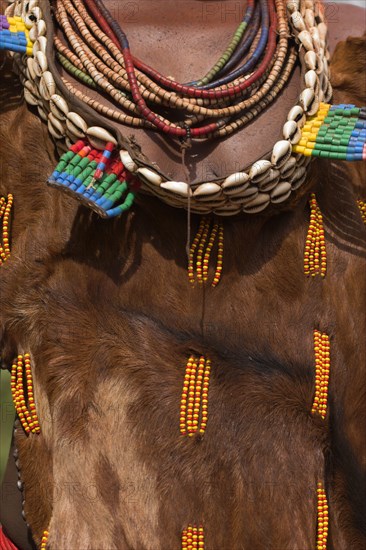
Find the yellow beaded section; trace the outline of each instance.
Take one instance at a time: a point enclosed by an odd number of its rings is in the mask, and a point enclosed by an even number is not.
[[[317,489],[317,541],[316,550],[326,550],[327,548],[328,533],[329,517],[328,504],[325,490],[322,482],[318,482]]]
[[[2,220],[2,238],[0,242],[0,267],[10,256],[10,244],[9,239],[10,221],[11,211],[13,203],[13,194],[8,194],[7,198],[3,197],[0,197],[0,220]]]
[[[366,226],[366,202],[362,201],[364,200],[358,199],[357,202],[361,215],[363,222]]]
[[[24,355],[18,355],[17,361],[13,363],[11,371],[11,390],[15,409],[21,423],[26,434],[40,434],[40,426],[36,410],[34,398],[30,356],[28,353]],[[26,386],[26,393],[24,386],[24,381]]]
[[[188,360],[186,367],[180,406],[180,431],[182,435],[187,435],[191,437],[198,433],[202,435],[205,433],[208,419],[208,396],[211,368],[211,361],[201,356],[199,359],[192,355]]]
[[[45,550],[47,549],[47,545],[49,534],[50,533],[46,530],[45,530],[42,537],[41,542],[40,550]]]
[[[312,409],[312,414],[318,413],[324,421],[327,413],[329,380],[330,372],[330,340],[328,335],[317,330],[314,330],[314,343],[315,365],[315,394]]]
[[[308,118],[307,121],[301,130],[302,134],[301,141],[300,139],[299,143],[293,146],[293,152],[299,154],[307,156],[312,156],[313,151],[319,130],[323,124],[328,115],[328,112],[331,106],[330,104],[321,103],[318,112],[313,116]]]
[[[26,37],[27,42],[26,49],[25,53],[30,56],[33,55],[33,43],[30,38],[29,34],[29,30],[26,26],[21,16],[15,16],[11,17],[7,16],[7,20],[9,24],[9,28],[8,30],[12,33],[24,32]]]
[[[310,205],[310,222],[306,240],[304,255],[304,271],[305,275],[314,277],[318,275],[325,277],[327,269],[327,260],[323,221],[322,213],[317,203],[315,194],[311,194],[309,203]]]
[[[204,549],[205,547],[204,530],[202,526],[188,525],[186,529],[183,530],[182,535],[182,550]]]
[[[212,222],[206,217],[202,218],[196,235],[190,248],[188,264],[188,277],[191,284],[195,284],[195,272],[198,284],[204,284],[208,283],[209,277],[209,267],[211,256],[217,239],[217,258],[215,272],[211,285],[212,287],[216,287],[220,280],[223,266],[224,237],[223,222]]]

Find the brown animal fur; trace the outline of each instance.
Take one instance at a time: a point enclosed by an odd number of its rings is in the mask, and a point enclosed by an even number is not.
[[[306,280],[301,269],[308,216],[305,195],[295,209],[270,218],[225,220],[225,258],[223,280],[217,289],[189,288],[185,255],[186,215],[146,198],[125,218],[104,222],[43,184],[55,161],[37,143],[45,141],[50,152],[53,147],[40,122],[22,105],[18,107],[16,92],[5,82],[6,93],[12,92],[16,106],[2,111],[1,148],[3,175],[0,194],[12,191],[16,197],[11,260],[1,268],[1,321],[3,358],[8,365],[18,350],[31,350],[42,435],[28,438],[18,429],[17,440],[25,489],[25,512],[38,544],[43,530],[50,526],[50,549],[69,550],[171,550],[179,548],[181,531],[190,522],[204,523],[207,550],[304,550],[314,547],[316,520],[316,482],[325,475],[330,504],[330,548],[337,550],[364,550],[366,543],[365,471],[366,461],[364,427],[366,423],[365,374],[366,232],[355,202],[365,188],[365,165],[330,165],[318,162],[308,186],[315,188],[325,220],[329,271],[325,280]],[[178,430],[179,406],[185,363],[191,352],[211,357],[213,366],[209,399],[209,422],[205,437],[182,440]],[[314,392],[314,366],[312,332],[316,326],[331,336],[330,416],[326,424],[309,414]],[[366,102],[366,94],[361,82],[351,80],[345,68],[358,75],[366,39],[350,39],[336,50],[332,79],[343,88],[342,101]]]

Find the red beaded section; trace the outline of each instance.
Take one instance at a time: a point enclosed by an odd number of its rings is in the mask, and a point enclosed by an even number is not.
[[[205,545],[204,530],[202,526],[188,525],[186,529],[183,530],[182,535],[182,550],[204,549]]]
[[[10,246],[9,237],[10,219],[11,211],[13,203],[13,194],[8,194],[7,198],[3,197],[0,197],[0,220],[2,220],[2,238],[0,242],[0,267],[10,256]]]
[[[322,214],[316,199],[315,194],[311,194],[310,201],[310,220],[309,229],[307,235],[304,256],[304,271],[305,275],[314,277],[318,275],[325,277],[327,269],[327,261],[324,231]]]
[[[328,528],[329,523],[328,504],[326,494],[324,487],[322,482],[318,482],[317,489],[317,541],[316,550],[327,550]]]
[[[314,342],[315,364],[315,368],[316,372],[315,377],[315,394],[312,409],[312,414],[318,413],[324,421],[327,413],[328,392],[330,369],[330,341],[328,335],[317,330],[314,330]]]
[[[363,222],[366,226],[366,202],[362,201],[364,200],[358,199],[357,202],[361,215]]]
[[[16,412],[22,425],[24,430],[28,434],[32,433],[36,434],[40,434],[40,426],[36,410],[34,398],[30,356],[29,354],[19,355],[18,354],[17,361],[13,363],[11,371],[11,386],[12,396]],[[24,381],[26,385],[26,393],[24,387]]]
[[[50,533],[46,530],[45,530],[42,537],[41,542],[40,550],[45,550],[47,549],[47,545],[49,534]]]
[[[216,287],[220,280],[223,266],[224,236],[223,224],[220,222],[212,222],[207,218],[202,218],[200,223],[199,228],[190,248],[188,264],[188,277],[191,284],[195,284],[195,270],[198,284],[208,283],[209,277],[209,268],[212,251],[215,246],[216,239],[218,241],[217,248],[217,258],[214,277],[211,283],[211,287]]]
[[[202,356],[198,359],[192,355],[187,361],[180,406],[180,431],[182,435],[187,435],[191,437],[195,434],[199,433],[203,435],[206,429],[208,418],[208,396],[211,367],[211,361]]]

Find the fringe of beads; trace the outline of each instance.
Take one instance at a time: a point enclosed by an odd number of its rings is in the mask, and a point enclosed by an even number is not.
[[[27,434],[31,433],[38,434],[40,433],[40,427],[34,400],[33,385],[31,370],[30,356],[28,353],[24,355],[18,355],[17,362],[12,365],[11,376],[11,388],[14,405],[20,421],[24,429]],[[26,395],[24,392],[24,378],[26,383]],[[28,402],[28,406],[27,407],[26,398]]]
[[[318,482],[317,489],[317,541],[316,550],[327,550],[328,528],[329,523],[328,504],[326,494],[324,487],[322,482]]]
[[[188,525],[188,527],[182,531],[182,550],[204,549],[205,545],[204,536],[204,530],[202,526]]]
[[[198,359],[192,355],[187,362],[181,400],[180,413],[180,431],[182,435],[187,435],[192,436],[198,432],[203,435],[206,429],[208,417],[208,395],[211,366],[211,361],[202,356]]]
[[[11,210],[13,203],[13,195],[8,193],[7,199],[4,197],[0,197],[0,221],[2,218],[2,244],[0,241],[0,265],[2,265],[10,256],[9,231]]]
[[[47,546],[48,539],[49,535],[49,532],[46,530],[45,530],[42,537],[41,541],[41,545],[40,550],[46,550]]]
[[[198,282],[201,284],[208,282],[208,272],[211,255],[216,239],[218,239],[217,252],[217,259],[215,273],[211,286],[215,287],[220,281],[223,263],[224,235],[222,222],[214,222],[211,228],[211,220],[202,217],[199,228],[190,249],[188,265],[188,277],[191,284],[195,283],[195,268]],[[211,229],[210,236],[208,235]]]
[[[314,330],[314,347],[316,372],[315,385],[315,395],[312,410],[312,414],[318,413],[324,421],[327,413],[328,391],[330,368],[330,341],[328,335],[317,330]]]
[[[96,150],[87,141],[79,140],[62,156],[54,171],[48,180],[48,185],[55,187],[76,198],[81,202],[104,218],[111,218],[117,216],[130,209],[134,202],[136,192],[140,186],[138,180],[131,175],[122,163],[112,143],[107,143],[104,151]]]
[[[366,226],[366,202],[365,202],[360,199],[356,201],[357,202],[361,215],[363,221]]]
[[[325,277],[327,268],[327,261],[324,231],[322,214],[316,200],[315,194],[311,194],[310,202],[310,223],[306,241],[304,257],[304,271],[305,275],[314,277],[317,275],[321,275],[321,277]]]

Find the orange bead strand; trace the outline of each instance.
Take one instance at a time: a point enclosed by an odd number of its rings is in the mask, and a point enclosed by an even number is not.
[[[0,243],[0,266],[10,257],[10,244],[9,239],[10,219],[11,211],[13,204],[13,195],[8,193],[7,200],[3,197],[0,198],[0,219],[2,219],[2,243]]]
[[[33,388],[33,382],[31,370],[30,354],[23,355],[18,355],[17,361],[13,363],[11,371],[11,390],[15,409],[23,428],[27,434],[33,433],[38,435],[40,432],[40,426],[35,406]],[[26,382],[26,395],[24,391],[24,377]],[[28,401],[28,407],[27,404],[26,397]]]
[[[208,283],[209,275],[208,276],[211,255],[218,237],[217,254],[217,259],[214,277],[211,286],[216,287],[220,280],[223,267],[223,254],[224,248],[223,244],[224,238],[223,226],[222,222],[213,223],[212,228],[210,219],[206,217],[200,221],[199,228],[190,248],[188,263],[188,277],[191,284],[195,283],[195,272],[197,280],[200,284],[204,284]]]
[[[204,534],[204,530],[202,526],[197,527],[196,525],[188,525],[188,527],[182,531],[182,550],[196,550],[200,549],[203,550],[205,546]]]
[[[323,484],[320,482],[318,482],[317,489],[317,543],[316,550],[326,550],[327,548],[328,533],[329,519],[329,512],[327,499],[325,490]]]
[[[321,211],[316,200],[315,194],[311,194],[309,203],[310,205],[310,221],[306,241],[304,255],[304,274],[309,277],[319,275],[325,277],[327,269],[327,260],[323,219]]]
[[[324,420],[327,413],[328,395],[330,368],[330,340],[328,335],[317,330],[314,330],[314,343],[315,365],[315,394],[312,409],[312,414],[318,413]]]
[[[366,226],[366,202],[365,202],[360,199],[356,201],[357,202],[361,215],[363,222]]]
[[[191,437],[198,433],[203,435],[206,429],[208,417],[208,398],[209,384],[211,369],[211,363],[209,359],[206,359],[202,356],[198,359],[192,355],[187,362],[182,392],[180,407],[180,431],[182,435],[187,435]]]
[[[41,541],[41,545],[40,550],[46,550],[47,548],[47,544],[49,536],[49,532],[46,530],[45,530],[42,537]]]

